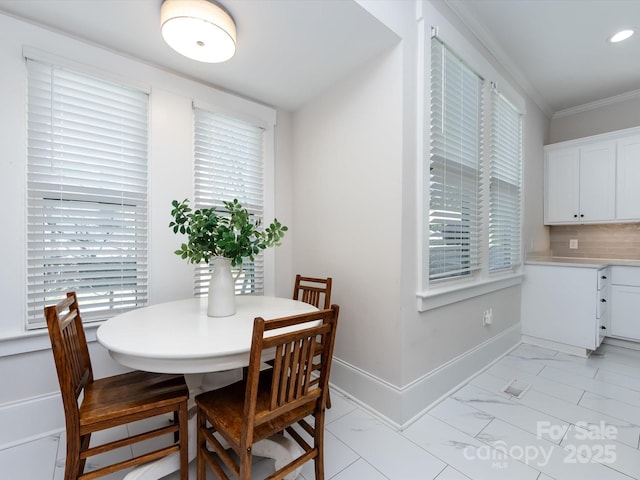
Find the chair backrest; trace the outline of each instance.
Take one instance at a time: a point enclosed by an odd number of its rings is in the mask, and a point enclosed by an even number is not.
[[[329,309],[266,321],[260,317],[254,320],[252,343],[247,378],[244,411],[246,434],[252,442],[253,428],[293,410],[311,404],[314,410],[325,406],[339,310],[336,304]],[[267,350],[275,352],[271,384],[266,408],[256,413],[256,406],[262,354]],[[316,356],[320,357],[319,367],[314,361]],[[314,382],[314,376],[319,374],[319,382]]]
[[[75,292],[68,292],[66,298],[55,305],[45,307],[44,312],[52,347],[67,422],[75,421],[78,416],[78,398],[87,384],[93,381],[93,372],[84,330]]]
[[[293,296],[293,300],[299,300],[303,302],[311,304],[319,308],[326,309],[330,308],[331,302],[331,296],[332,278],[330,277],[324,279],[309,277],[305,277],[298,274],[295,281]]]

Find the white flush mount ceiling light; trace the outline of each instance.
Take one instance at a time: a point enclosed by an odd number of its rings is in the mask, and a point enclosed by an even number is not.
[[[634,34],[635,30],[633,29],[625,29],[618,32],[609,38],[609,42],[612,43],[618,43],[623,41],[629,38]]]
[[[236,46],[236,30],[234,22],[228,13],[219,6],[207,0],[164,0],[161,7],[161,33],[166,43],[177,52],[191,59],[208,63],[217,63],[227,61],[235,54]]]

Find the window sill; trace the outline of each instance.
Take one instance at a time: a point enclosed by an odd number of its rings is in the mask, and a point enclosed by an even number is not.
[[[43,328],[38,330],[27,331],[23,333],[8,337],[0,338],[0,357],[51,349],[51,344],[47,329]],[[92,342],[96,340],[96,331],[102,322],[94,322],[89,324],[83,325],[88,342]]]
[[[417,307],[419,312],[423,312],[469,299],[478,296],[487,294],[517,285],[522,284],[523,273],[515,273],[510,275],[487,279],[471,283],[460,284],[429,290],[425,292],[421,292],[417,294]]]

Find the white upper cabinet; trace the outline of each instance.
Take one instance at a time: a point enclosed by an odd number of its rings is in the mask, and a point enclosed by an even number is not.
[[[546,146],[545,151],[545,191],[544,220],[545,224],[600,223],[609,223],[635,221],[640,221],[640,139],[640,128],[635,128]]]
[[[640,135],[635,135],[631,137],[617,141],[617,168],[616,191],[616,219],[622,221],[636,220],[640,218]]]
[[[615,184],[616,162],[616,146],[614,141],[596,143],[580,148],[580,204],[579,221],[584,223],[609,221],[615,217]]]
[[[615,217],[615,155],[616,147],[615,142],[608,141],[590,144],[583,147],[577,146],[557,150],[547,149],[545,163],[547,181],[546,185],[545,224],[575,223],[588,223],[608,221]]]
[[[545,173],[546,177],[545,194],[545,224],[552,223],[559,223],[574,222],[578,220],[577,216],[580,208],[579,195],[579,163],[580,157],[578,148],[571,148],[545,152]]]

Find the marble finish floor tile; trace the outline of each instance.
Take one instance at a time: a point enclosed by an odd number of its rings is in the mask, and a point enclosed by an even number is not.
[[[502,459],[501,452],[486,443],[479,440],[456,429],[444,422],[430,415],[425,415],[404,431],[403,435],[465,475],[475,480],[510,480],[514,479],[525,480],[536,480],[540,472],[513,458]]]
[[[360,410],[356,410],[328,425],[326,429],[347,445],[366,461],[387,477],[391,479],[422,480],[435,478],[447,465],[428,451],[422,448],[370,415]]]
[[[447,398],[430,410],[429,414],[445,422],[464,433],[474,436],[478,434],[494,417],[490,414],[473,407],[467,403],[453,398]]]
[[[640,426],[598,411],[572,404],[548,395],[534,391],[529,391],[526,395],[521,398],[513,401],[520,403],[540,412],[553,412],[554,416],[564,421],[575,425],[578,421],[593,425],[600,425],[601,421],[607,425],[611,425],[618,429],[618,440],[630,446],[637,446],[640,435]]]
[[[362,459],[358,460],[334,476],[329,478],[333,480],[353,480],[357,479],[378,480],[388,480],[388,478]]]
[[[453,396],[460,401],[472,406],[493,416],[518,427],[533,434],[537,434],[540,429],[540,425],[545,424],[556,425],[569,428],[570,423],[548,413],[533,408],[496,393],[496,390],[486,389],[487,385],[485,383],[479,386],[477,384],[467,385]],[[542,433],[543,437],[552,440],[547,433]],[[474,381],[480,379],[478,376]],[[559,443],[558,439],[555,443]]]
[[[640,407],[614,399],[608,398],[592,392],[586,392],[578,404],[581,406],[597,412],[606,414],[612,417],[620,419],[636,425],[640,425]]]
[[[447,466],[436,478],[435,480],[470,480],[469,478],[461,473],[450,466]]]
[[[629,477],[615,470],[611,469],[605,464],[583,462],[582,459],[576,458],[575,451],[570,448],[553,443],[531,434],[500,420],[495,420],[477,437],[503,453],[503,465],[508,465],[511,458],[515,458],[529,466],[554,478],[563,479],[574,478],[582,480],[629,480]]]
[[[614,470],[633,478],[637,478],[640,474],[640,450],[616,441],[617,431],[603,427],[598,427],[594,429],[572,426],[563,440],[561,444],[571,454],[571,461],[587,463],[594,462],[601,463]]]
[[[18,445],[8,449],[0,450],[0,477],[7,479],[52,479],[53,477],[60,440],[58,435],[41,438],[24,444]]]
[[[506,381],[517,379],[518,381],[530,384],[534,390],[559,398],[572,403],[577,403],[584,393],[584,389],[575,387],[564,383],[555,381],[540,375],[533,375],[510,368],[500,364],[496,364],[489,368],[485,373],[492,375]]]
[[[602,381],[597,378],[593,379],[571,375],[564,371],[551,367],[547,367],[540,372],[539,376],[552,380],[556,382],[582,389],[589,392],[598,394],[608,398],[612,398],[634,405],[640,406],[640,393],[625,387]]]

